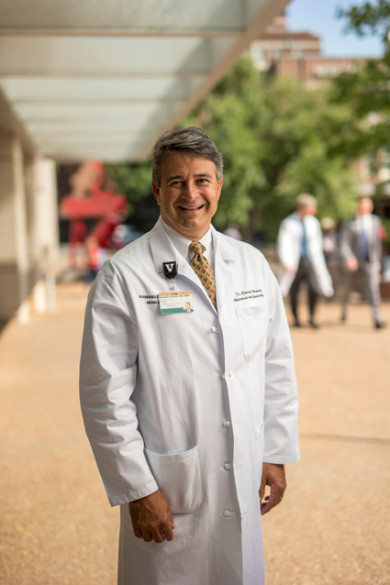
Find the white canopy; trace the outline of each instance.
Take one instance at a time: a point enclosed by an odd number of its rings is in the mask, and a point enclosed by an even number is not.
[[[39,154],[64,162],[95,158],[105,161],[138,161],[147,156],[157,136],[163,131],[171,128],[187,115],[227,71],[252,41],[260,35],[275,15],[280,14],[289,0],[0,0],[0,89]],[[5,124],[0,107],[0,128]]]

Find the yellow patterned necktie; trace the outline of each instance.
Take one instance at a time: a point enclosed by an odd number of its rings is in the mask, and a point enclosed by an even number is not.
[[[216,308],[216,294],[215,277],[208,261],[202,253],[203,251],[203,245],[199,242],[192,242],[189,247],[189,248],[194,254],[190,264],[198,276],[202,283],[214,307]]]

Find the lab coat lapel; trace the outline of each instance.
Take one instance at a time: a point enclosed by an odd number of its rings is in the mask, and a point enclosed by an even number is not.
[[[226,237],[221,235],[212,227],[213,238],[215,258],[215,267],[216,289],[217,305],[220,318],[224,316],[227,317],[230,313],[233,302],[233,295],[235,290],[234,285],[234,277],[235,273],[239,268],[238,261],[239,261],[237,252],[229,242]]]
[[[178,266],[180,260],[178,251],[172,243],[165,231],[162,224],[161,216],[150,233],[150,242],[152,258],[157,272],[164,276],[163,271],[163,262],[170,262],[174,261]]]

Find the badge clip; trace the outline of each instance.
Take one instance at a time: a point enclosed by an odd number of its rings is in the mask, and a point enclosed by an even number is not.
[[[171,261],[169,262],[164,262],[162,263],[163,267],[163,270],[165,277],[170,279],[170,290],[175,290],[176,286],[174,282],[174,279],[177,275],[177,265],[176,261]]]

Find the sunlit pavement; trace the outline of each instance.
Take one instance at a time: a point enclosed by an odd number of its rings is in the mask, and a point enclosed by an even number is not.
[[[264,519],[264,535],[269,585],[388,585],[390,572],[390,525],[389,521],[390,449],[390,328],[374,330],[370,310],[367,305],[353,305],[347,323],[340,324],[340,307],[336,304],[322,303],[317,320],[321,326],[320,330],[292,329],[300,394],[300,416],[301,462],[287,467],[288,479],[288,490],[281,506]],[[390,325],[390,303],[382,305],[384,320]]]
[[[302,462],[287,467],[289,486],[282,504],[264,518],[264,535],[268,585],[388,585],[390,572],[390,507],[389,502],[390,462],[390,305],[387,301],[382,308],[389,328],[374,331],[367,305],[352,305],[348,322],[339,324],[340,307],[334,303],[322,303],[318,314],[319,330],[306,328],[292,330],[301,400],[300,420]],[[109,506],[84,433],[79,407],[77,383],[82,324],[87,288],[83,283],[69,283],[58,286],[58,309],[51,314],[33,315],[26,325],[11,321],[0,336],[0,416],[2,452],[0,462],[1,511],[0,536],[0,584],[8,585],[115,585],[116,575],[118,513]]]

